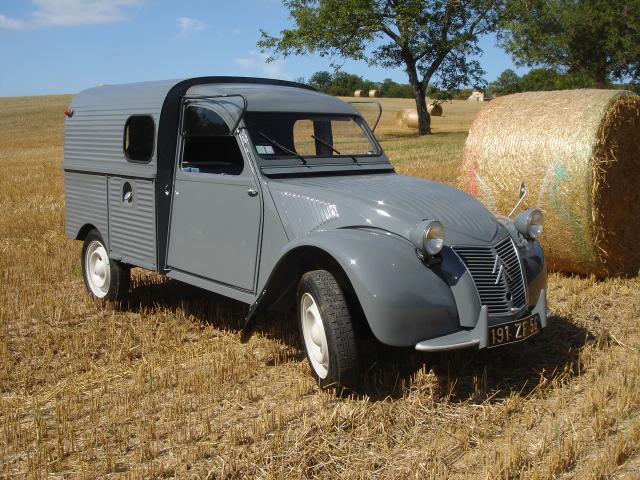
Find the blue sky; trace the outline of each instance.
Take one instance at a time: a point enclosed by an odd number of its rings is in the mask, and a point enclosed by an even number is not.
[[[333,59],[314,56],[291,57],[271,63],[265,63],[265,57],[256,46],[261,28],[273,34],[290,25],[287,13],[279,0],[237,0],[232,2],[215,0],[0,0],[0,96],[72,93],[103,83],[117,83],[208,75],[237,75],[292,79],[309,76],[319,70],[329,70]],[[485,52],[480,59],[489,82],[507,68],[515,68],[509,56],[495,46],[495,38],[487,37],[480,42]],[[407,81],[404,72],[369,67],[363,62],[344,62],[342,69],[375,81],[391,78],[402,83]]]

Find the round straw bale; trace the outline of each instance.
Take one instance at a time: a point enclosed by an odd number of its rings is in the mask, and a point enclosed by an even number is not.
[[[396,121],[398,125],[405,126],[409,128],[417,129],[419,127],[417,109],[403,109],[398,111],[396,115]],[[427,108],[428,113],[432,116],[441,116],[443,112],[442,104],[438,104],[430,103]]]
[[[461,184],[467,192],[477,197],[497,213],[507,215],[516,203],[520,183],[524,181],[529,193],[519,209],[534,207],[541,209],[546,217],[542,241],[550,269],[602,277],[613,275],[637,275],[640,267],[640,223],[635,210],[640,201],[640,97],[629,92],[614,90],[575,90],[516,94],[497,98],[482,109],[472,125],[464,150]]]
[[[354,95],[354,97],[364,97],[363,92],[362,90],[355,90]]]
[[[396,124],[400,126],[405,126],[405,122],[404,118],[408,113],[412,111],[413,110],[409,108],[405,108],[398,111],[395,118],[396,120]]]
[[[376,98],[381,96],[381,94],[379,90],[370,90],[369,93],[369,97],[374,98]]]
[[[416,109],[411,109],[404,115],[403,119],[404,123],[407,127],[417,129],[419,126],[418,118],[418,114]]]
[[[428,112],[431,116],[442,116],[443,112],[443,109],[442,104],[438,103],[430,103],[427,108]]]

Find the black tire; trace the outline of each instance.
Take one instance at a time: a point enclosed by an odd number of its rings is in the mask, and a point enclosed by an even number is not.
[[[345,296],[334,276],[330,272],[323,270],[316,270],[305,273],[299,282],[297,294],[297,316],[306,355],[313,374],[322,388],[335,388],[346,387],[352,389],[357,386],[359,375],[359,360],[356,335],[354,329],[351,316]],[[308,325],[313,324],[313,313],[303,317],[303,311],[311,309],[310,299],[305,295],[309,295],[317,307],[325,335],[327,348],[326,357],[321,354],[323,361],[312,360],[312,354],[323,351],[313,340],[312,333],[305,334],[305,330],[311,332]],[[324,359],[328,359],[328,364],[324,365]],[[307,309],[302,305],[306,301]],[[303,326],[306,320],[308,327]]]
[[[130,282],[130,268],[112,259],[108,258],[107,250],[103,240],[99,232],[95,229],[89,232],[85,238],[81,255],[82,272],[85,288],[92,297],[110,301],[123,301],[128,297]],[[102,275],[96,274],[96,268],[89,265],[92,261],[92,257],[101,259],[102,263],[99,269]],[[90,270],[94,270],[94,275],[90,274]]]

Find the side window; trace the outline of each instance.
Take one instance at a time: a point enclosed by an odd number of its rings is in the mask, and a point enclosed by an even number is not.
[[[152,117],[147,115],[136,115],[129,117],[125,125],[124,133],[123,146],[124,152],[128,160],[142,162],[147,162],[151,160],[154,148],[155,132],[155,125]]]
[[[243,172],[244,162],[236,137],[232,136],[227,122],[216,112],[212,108],[196,105],[188,105],[184,112],[183,127],[184,146],[181,167],[183,171],[198,173],[207,173],[233,175],[239,175]]]
[[[190,106],[185,110],[184,125],[185,133],[192,137],[197,136],[215,136],[230,135],[229,127],[222,117],[217,113],[211,109],[198,106]]]

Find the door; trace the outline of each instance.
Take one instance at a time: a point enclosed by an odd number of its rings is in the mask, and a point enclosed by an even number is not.
[[[170,268],[248,291],[254,290],[258,252],[261,231],[262,207],[258,184],[248,159],[244,158],[238,140],[231,132],[236,119],[227,99],[189,100],[183,105],[181,143],[177,161],[173,195],[167,263]]]

